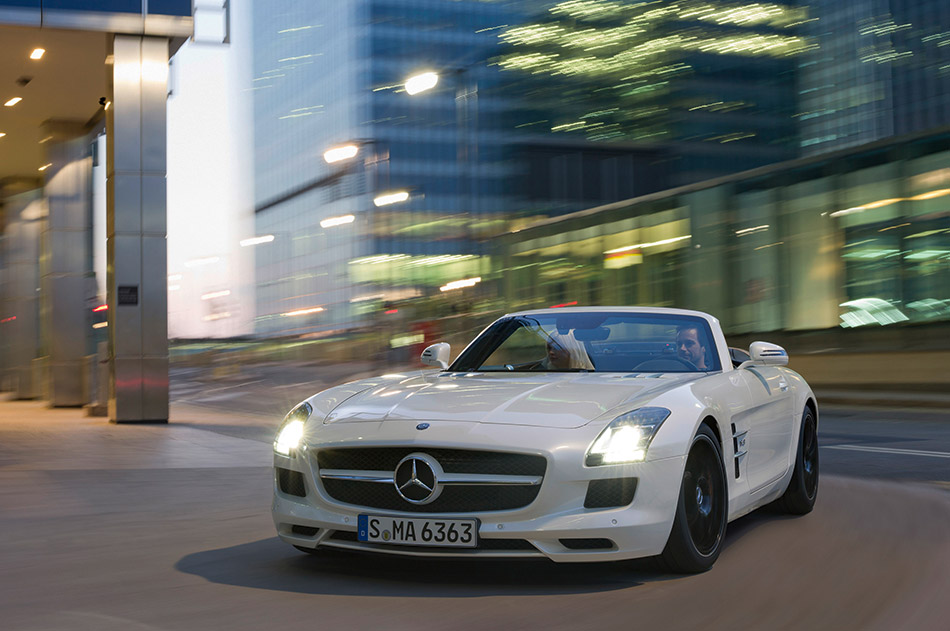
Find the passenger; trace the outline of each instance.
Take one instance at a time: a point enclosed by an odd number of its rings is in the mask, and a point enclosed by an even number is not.
[[[548,334],[548,339],[546,344],[547,354],[540,366],[542,370],[576,370],[581,369],[594,371],[594,367],[583,344],[576,339],[571,331],[561,334],[554,331]]]
[[[700,334],[699,326],[695,325],[685,325],[677,329],[676,338],[676,342],[677,356],[692,363],[696,368],[702,371],[708,370],[706,366],[706,348],[702,341],[705,337]]]

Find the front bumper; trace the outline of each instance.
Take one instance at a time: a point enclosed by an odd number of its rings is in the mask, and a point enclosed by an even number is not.
[[[465,442],[459,442],[457,427],[443,437],[432,431],[423,443],[412,434],[413,440],[399,440],[400,429],[387,422],[385,431],[374,432],[373,445],[336,440],[327,431],[318,447],[410,445],[422,453],[428,448],[453,448],[512,451],[511,444],[548,444],[551,448],[530,450],[547,458],[547,470],[536,499],[521,509],[470,513],[424,514],[368,508],[337,502],[324,491],[315,460],[304,450],[287,457],[275,454],[275,466],[302,473],[306,494],[305,498],[283,493],[274,477],[273,519],[281,540],[305,548],[330,547],[413,556],[450,557],[476,556],[495,557],[546,557],[559,562],[609,561],[657,555],[663,550],[671,530],[686,456],[629,464],[588,467],[583,465],[586,450],[592,437],[578,437],[578,431],[499,426],[469,429]],[[357,519],[360,514],[386,515],[419,518],[478,518],[480,547],[470,549],[389,545],[356,541]],[[597,509],[583,507],[590,481],[617,477],[638,478],[636,493],[629,506]],[[577,541],[605,540],[592,549]]]

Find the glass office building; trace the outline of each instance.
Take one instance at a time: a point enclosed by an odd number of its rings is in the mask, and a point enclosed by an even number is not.
[[[854,146],[891,136],[918,132],[950,122],[950,4],[944,0],[809,0],[811,19],[805,26],[805,31],[818,46],[799,59],[799,99],[802,153],[808,155]]]
[[[499,284],[510,309],[575,304],[655,305],[700,309],[718,316],[729,334],[880,326],[950,321],[950,129],[884,141],[858,148],[785,163],[549,220],[504,236],[500,266],[492,281]]]
[[[374,0],[339,0],[312,2],[281,0],[254,3],[255,206],[257,235],[264,240],[256,244],[257,334],[292,335],[363,325],[396,301],[426,295],[453,281],[482,277],[487,271],[481,238],[503,229],[502,212],[511,207],[506,189],[513,170],[504,153],[504,98],[492,89],[500,71],[484,63],[498,46],[497,28],[512,22],[515,3],[490,1]],[[420,72],[438,73],[437,86],[411,96],[403,85],[408,77]],[[350,145],[356,154],[329,164],[323,156],[328,149]]]

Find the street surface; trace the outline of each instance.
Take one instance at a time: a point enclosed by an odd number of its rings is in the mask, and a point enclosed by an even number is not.
[[[0,401],[0,627],[3,631],[254,630],[277,628],[334,630],[471,629],[799,629],[944,630],[950,615],[950,494],[948,490],[949,424],[944,414],[833,409],[821,410],[822,482],[815,511],[798,519],[759,511],[729,524],[723,554],[711,572],[692,576],[667,575],[642,561],[602,564],[556,564],[543,560],[424,560],[329,552],[311,557],[277,540],[269,512],[273,485],[271,435],[282,414],[311,391],[347,375],[304,368],[272,367],[215,381],[197,372],[174,370],[172,419],[168,425],[113,425],[73,409],[46,409],[41,402]]]

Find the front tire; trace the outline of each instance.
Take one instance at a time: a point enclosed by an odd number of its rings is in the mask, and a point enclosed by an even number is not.
[[[672,530],[666,546],[658,560],[669,570],[678,573],[696,573],[705,571],[712,567],[721,552],[726,528],[728,499],[727,486],[721,450],[718,440],[710,428],[704,424],[699,429],[691,444],[687,457]]]
[[[819,478],[819,452],[818,447],[817,424],[814,413],[807,406],[803,414],[793,473],[786,491],[774,504],[777,509],[788,514],[804,515],[812,511],[817,497]]]

